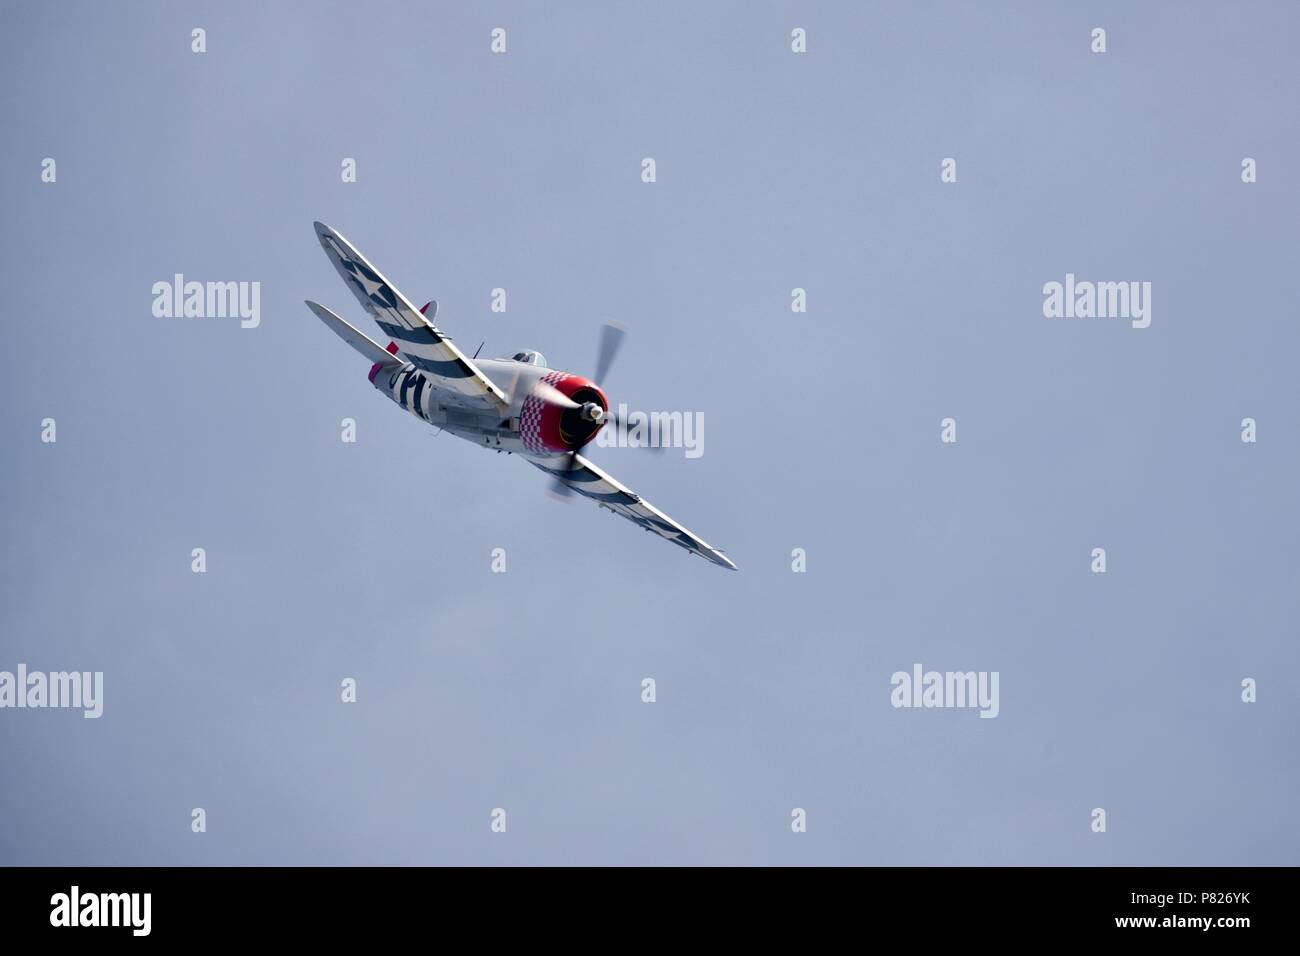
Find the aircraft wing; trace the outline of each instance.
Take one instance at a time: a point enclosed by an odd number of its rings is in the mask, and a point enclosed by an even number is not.
[[[575,467],[568,469],[568,458],[539,459],[528,457],[528,461],[540,469],[554,476],[580,494],[595,501],[603,507],[713,563],[734,570],[737,566],[719,550],[712,547],[580,455],[573,453]]]
[[[481,372],[433,323],[433,315],[422,314],[339,233],[321,222],[314,222],[316,234],[329,259],[363,307],[397,346],[401,355],[424,373],[433,384],[459,404],[470,408],[504,410],[509,401],[503,391]],[[431,303],[432,312],[436,315],[436,304]]]

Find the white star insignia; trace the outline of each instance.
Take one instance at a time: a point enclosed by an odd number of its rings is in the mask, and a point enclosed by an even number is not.
[[[351,274],[364,291],[367,297],[373,296],[378,289],[382,288],[384,284],[381,282],[375,282],[369,279],[361,268],[354,263],[355,271]]]

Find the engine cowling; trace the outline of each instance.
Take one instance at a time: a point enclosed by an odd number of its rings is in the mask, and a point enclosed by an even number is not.
[[[541,379],[540,383],[556,391],[569,400],[563,404],[546,395],[548,388],[538,388],[522,402],[519,417],[520,440],[526,450],[538,454],[562,454],[579,449],[592,440],[605,424],[608,405],[605,395],[595,383],[583,377],[553,370]]]

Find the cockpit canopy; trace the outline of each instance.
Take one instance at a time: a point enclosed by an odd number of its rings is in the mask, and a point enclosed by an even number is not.
[[[515,361],[536,366],[546,367],[546,362],[545,358],[540,352],[529,350],[518,352],[511,357]]]

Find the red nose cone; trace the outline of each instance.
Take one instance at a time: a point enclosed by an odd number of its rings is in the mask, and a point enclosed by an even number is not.
[[[532,394],[525,399],[520,410],[520,438],[526,450],[538,454],[559,454],[578,449],[593,439],[604,425],[604,417],[598,422],[592,422],[583,417],[580,406],[593,401],[604,411],[608,410],[607,399],[599,387],[588,379],[560,371],[551,371],[541,380],[556,389],[577,404],[579,408],[567,408]]]

